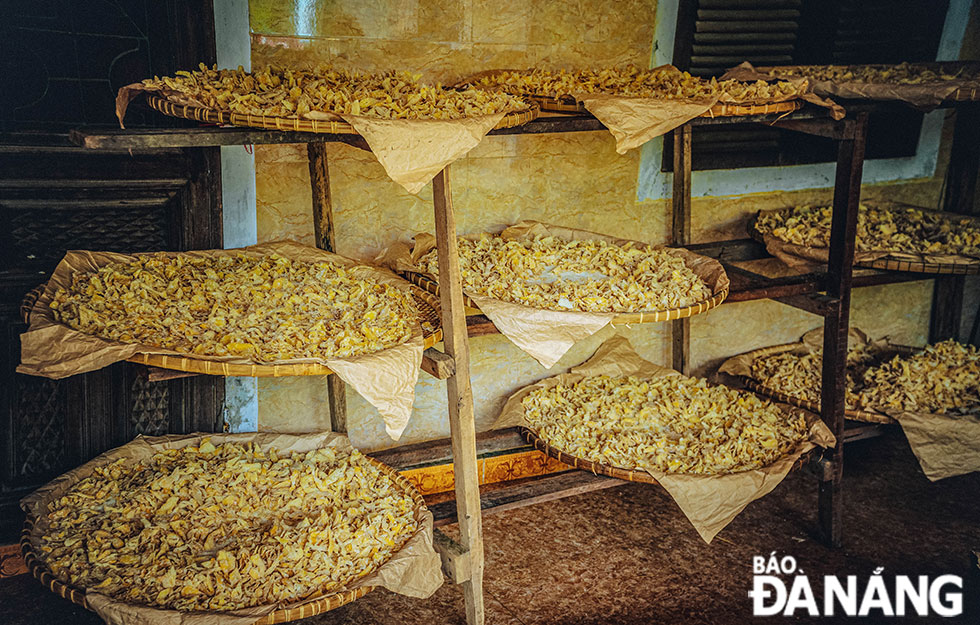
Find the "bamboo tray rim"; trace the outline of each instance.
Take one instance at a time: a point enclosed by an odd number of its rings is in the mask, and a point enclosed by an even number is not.
[[[745,116],[794,112],[803,107],[803,102],[799,98],[785,101],[762,104],[744,104],[720,102],[714,105],[707,111],[698,116],[708,118]],[[570,113],[589,113],[582,102],[571,96],[556,97],[540,95],[531,95],[526,97],[537,103],[542,111]]]
[[[329,611],[352,602],[375,589],[374,585],[355,588],[313,598],[293,607],[277,609],[255,620],[252,625],[271,625],[306,618]],[[53,574],[35,552],[31,540],[31,536],[35,519],[27,517],[21,534],[20,547],[27,567],[31,574],[52,592],[65,599],[90,611],[94,611],[87,602],[85,590],[62,581]],[[373,458],[365,456],[366,460],[372,463],[390,478],[405,493],[411,497],[417,510],[426,510],[424,499],[411,482],[391,467]],[[221,613],[205,611],[186,611],[181,614],[203,615]],[[396,552],[404,547],[411,536],[405,538]]]
[[[858,267],[913,273],[955,275],[973,275],[980,274],[980,258],[964,256],[964,262],[932,262],[920,260],[910,260],[891,256],[891,254],[911,254],[900,250],[884,251],[885,256],[872,260],[855,260],[853,264]],[[947,212],[895,202],[887,202],[881,207],[909,208],[957,219],[969,219],[980,224],[980,216]],[[756,228],[756,224],[762,213],[783,213],[791,211],[793,206],[759,211],[748,220],[748,235],[754,240],[765,245],[765,235]],[[808,247],[807,249],[825,251],[829,254],[829,248],[821,247]],[[789,243],[777,238],[781,242],[793,245]],[[819,262],[812,259],[810,262]]]
[[[782,402],[820,414],[820,403],[786,394],[782,390],[766,385],[763,381],[747,376],[738,376],[746,385],[752,391]],[[845,407],[845,418],[856,421],[881,424],[892,424],[897,422],[883,413],[861,409]],[[742,355],[759,358],[795,350],[801,347],[802,343],[796,342],[760,348],[746,352]],[[896,352],[913,353],[914,348],[895,344]]]
[[[542,438],[531,428],[519,425],[518,430],[535,448],[552,458],[578,469],[591,472],[596,475],[602,475],[630,482],[650,484],[658,484],[660,483],[647,472],[639,469],[625,469],[588,460],[569,454],[553,446]],[[818,449],[814,448],[802,454],[794,464],[791,470],[796,470],[807,464],[814,453],[818,453]],[[700,477],[720,477],[733,474],[707,475],[696,474]],[[678,474],[682,475],[696,475],[694,474]]]
[[[340,134],[359,135],[352,125],[342,120],[317,120],[245,114],[175,103],[158,95],[146,93],[146,102],[153,109],[165,115],[207,123],[220,124],[267,129],[324,134]],[[507,113],[494,127],[494,129],[509,128],[525,124],[537,118],[540,109],[534,102],[526,109]]]
[[[685,318],[706,312],[720,305],[727,298],[730,288],[725,288],[709,298],[690,306],[662,311],[648,311],[632,313],[617,313],[610,322],[610,325],[621,325],[651,323],[656,323]],[[438,283],[426,274],[412,271],[404,271],[399,273],[415,285],[438,297],[440,292]],[[471,298],[463,293],[464,305],[479,311],[479,308]],[[551,312],[576,312],[574,311],[555,311],[547,309],[535,309]]]

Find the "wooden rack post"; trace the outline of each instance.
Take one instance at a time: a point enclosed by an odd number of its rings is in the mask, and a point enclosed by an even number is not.
[[[467,571],[456,571],[456,580],[463,585],[467,625],[482,625],[484,621],[482,516],[477,467],[476,436],[472,392],[469,371],[468,334],[462,293],[455,220],[452,202],[448,165],[433,180],[433,193],[440,293],[445,351],[455,362],[455,373],[447,379],[448,406],[454,473],[457,515]]]
[[[336,254],[336,247],[333,223],[332,204],[326,144],[312,142],[307,144],[312,196],[312,206],[315,240],[316,247]],[[347,422],[346,388],[344,382],[336,375],[327,376],[328,398],[332,430],[336,432],[347,432]]]
[[[692,200],[691,195],[692,155],[692,126],[686,123],[674,130],[673,153],[672,233],[671,242],[672,246],[685,246],[691,243]],[[689,373],[690,361],[690,318],[684,318],[671,321],[671,338],[672,368],[684,374]]]
[[[830,256],[826,276],[820,280],[827,296],[817,303],[813,299],[784,301],[824,316],[824,353],[821,392],[821,416],[838,440],[828,461],[818,474],[821,478],[819,490],[818,515],[820,525],[828,544],[840,547],[842,534],[842,488],[844,428],[845,369],[849,323],[849,311],[857,217],[863,167],[867,120],[867,112],[859,112],[854,119],[839,121],[824,119],[809,119],[778,121],[772,125],[795,131],[829,137],[838,141],[838,153],[831,234]],[[689,243],[691,212],[691,123],[674,130],[674,165],[672,211],[673,216],[672,235],[673,244]],[[674,368],[683,372],[689,367],[689,328],[674,321],[672,327],[672,363]],[[776,290],[764,289],[763,297],[776,298]]]
[[[852,284],[852,274],[866,137],[867,113],[859,113],[855,120],[843,121],[843,137],[839,142],[832,215],[831,233],[826,291],[828,296],[837,300],[832,312],[825,317],[822,371],[821,416],[837,439],[832,454],[830,479],[819,483],[819,520],[826,540],[834,547],[840,546],[842,541],[842,487],[846,374],[846,360],[848,341],[850,299]]]

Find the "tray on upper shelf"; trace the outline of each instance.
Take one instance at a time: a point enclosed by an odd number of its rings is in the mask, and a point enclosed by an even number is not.
[[[130,362],[166,369],[191,373],[226,376],[265,377],[289,377],[296,376],[329,375],[333,373],[328,366],[316,363],[276,364],[271,365],[255,364],[242,364],[200,359],[187,356],[138,353],[126,360]],[[412,294],[418,310],[423,332],[424,347],[427,349],[442,341],[441,311],[437,297],[417,287],[412,287]],[[23,321],[29,324],[30,315],[37,300],[43,292],[46,285],[42,283],[26,294],[21,304],[20,311]]]
[[[699,116],[707,118],[745,116],[784,113],[790,113],[802,108],[802,103],[799,99],[760,105],[746,104],[718,103]],[[568,113],[582,113],[589,114],[583,103],[570,96],[562,97],[555,97],[540,95],[533,95],[526,97],[539,105],[542,111]]]
[[[146,103],[155,110],[169,116],[188,119],[205,123],[226,124],[237,126],[288,131],[333,134],[345,134],[358,135],[357,131],[348,123],[342,120],[313,120],[309,119],[274,117],[238,113],[174,103],[156,95],[146,94]],[[536,106],[524,110],[511,113],[504,116],[494,128],[499,129],[515,127],[526,123],[536,118],[539,110]]]
[[[816,65],[756,66],[755,71],[773,78],[792,78],[804,77],[810,80],[813,89],[818,95],[857,100],[882,101],[898,100],[914,105],[932,105],[944,102],[964,102],[980,100],[980,64],[974,61],[948,61],[899,64]],[[962,78],[932,80],[915,83],[903,83],[858,79],[863,71],[901,71],[906,69],[912,71],[927,70],[933,72],[963,72],[966,77]],[[833,71],[841,72],[841,79],[827,73]],[[850,78],[842,78],[848,73],[852,74]]]
[[[975,275],[980,273],[980,258],[958,255],[903,252],[899,250],[870,252],[856,249],[853,266],[882,270],[912,273],[955,275]],[[792,207],[768,211],[760,211],[748,221],[748,233],[751,238],[769,247],[770,242],[778,247],[776,255],[789,264],[787,257],[791,260],[798,259],[803,263],[826,263],[829,256],[829,248],[820,248],[793,244],[769,235],[771,241],[767,241],[767,236],[757,230],[756,223],[763,212],[774,213],[791,211]],[[941,217],[947,217],[954,220],[970,220],[980,225],[980,218],[968,215],[938,211],[894,202],[885,202],[872,206],[876,208],[910,208]]]
[[[626,313],[619,313],[609,322],[613,325],[619,325],[662,322],[689,317],[706,312],[722,303],[728,295],[730,289],[726,288],[720,292],[701,302],[690,306],[663,311],[657,311]],[[429,293],[438,296],[440,292],[438,282],[427,275],[414,272],[405,271],[400,273],[404,278]],[[479,311],[479,307],[464,293],[463,297],[465,305]]]

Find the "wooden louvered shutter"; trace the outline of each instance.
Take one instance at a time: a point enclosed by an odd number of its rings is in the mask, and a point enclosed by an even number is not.
[[[756,65],[803,64],[892,63],[934,60],[949,0],[680,0],[674,51],[674,64],[698,76],[716,76],[746,59]],[[696,128],[693,134],[694,169],[707,169],[796,164],[832,161],[835,155],[831,141],[755,125]],[[909,156],[915,153],[923,115],[903,105],[889,105],[870,117],[867,158]],[[664,149],[664,170],[672,170],[672,150]]]

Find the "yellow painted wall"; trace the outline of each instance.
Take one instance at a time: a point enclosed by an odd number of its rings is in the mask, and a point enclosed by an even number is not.
[[[328,64],[372,70],[407,69],[423,71],[428,79],[448,81],[482,69],[535,66],[580,67],[633,63],[647,66],[653,49],[655,0],[560,0],[508,3],[479,0],[309,0],[250,0],[254,67],[269,63],[297,65]],[[618,156],[609,133],[595,132],[545,136],[490,137],[451,168],[459,232],[479,232],[529,218],[657,243],[665,243],[669,222],[669,201],[636,201],[639,150]],[[433,229],[430,186],[414,197],[389,180],[372,155],[341,144],[328,147],[339,253],[368,261],[391,243]],[[703,371],[723,357],[755,347],[793,340],[819,323],[817,318],[771,301],[726,305],[692,321],[692,365]],[[312,243],[309,185],[305,145],[256,146],[259,241],[292,238]],[[607,329],[572,349],[553,369],[545,370],[499,335],[471,339],[472,377],[478,426],[486,430],[511,391],[583,361],[613,330]],[[917,282],[889,288],[862,289],[854,294],[853,323],[875,335],[887,333],[906,343],[923,343],[927,332],[931,282]],[[259,380],[259,428],[283,431],[329,427],[323,379]],[[744,236],[744,218],[756,209],[830,200],[830,189],[696,199],[693,233],[698,242]],[[401,442],[412,442],[447,436],[445,384],[421,374],[414,414]],[[349,391],[349,433],[356,446],[374,449],[392,445],[375,410]],[[667,325],[644,325],[622,330],[644,357],[659,363],[669,362]],[[938,179],[866,188],[865,196],[896,197],[934,205],[939,189]]]

